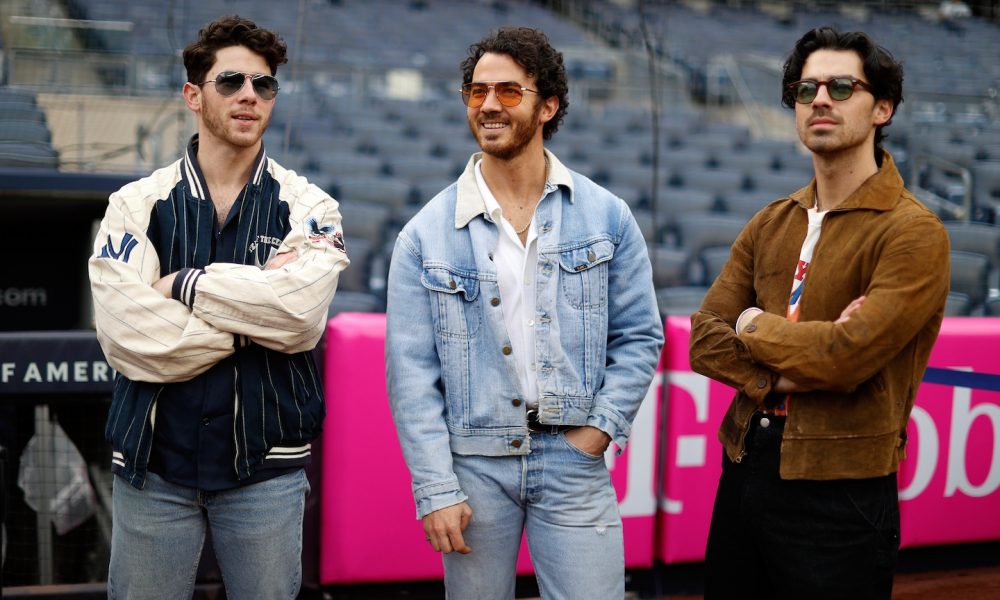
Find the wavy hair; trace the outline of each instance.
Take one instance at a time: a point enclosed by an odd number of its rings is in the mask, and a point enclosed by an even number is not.
[[[233,15],[222,17],[209,23],[199,31],[197,40],[188,45],[183,52],[183,60],[189,82],[196,84],[201,83],[215,62],[217,50],[233,46],[243,46],[263,57],[268,64],[272,76],[276,74],[279,65],[287,63],[287,45],[275,32],[257,26],[252,20]]]

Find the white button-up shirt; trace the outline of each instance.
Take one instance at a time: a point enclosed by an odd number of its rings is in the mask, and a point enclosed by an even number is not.
[[[502,302],[501,309],[513,352],[523,399],[530,408],[538,405],[538,389],[535,368],[535,354],[534,316],[536,311],[535,286],[534,278],[538,259],[537,232],[533,216],[527,232],[526,243],[522,244],[517,233],[511,223],[503,217],[503,211],[484,179],[480,161],[475,164],[476,180],[488,214],[499,228],[498,243],[493,255],[493,260],[497,270],[497,282]]]

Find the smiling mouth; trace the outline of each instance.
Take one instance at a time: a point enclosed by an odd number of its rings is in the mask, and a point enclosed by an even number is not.
[[[482,126],[484,129],[491,130],[498,130],[507,127],[507,123],[501,123],[491,122],[489,123],[483,123]]]

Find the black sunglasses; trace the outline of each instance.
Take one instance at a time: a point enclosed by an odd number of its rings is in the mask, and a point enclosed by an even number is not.
[[[852,96],[856,87],[860,87],[870,92],[870,84],[852,77],[839,77],[823,81],[808,79],[797,81],[788,85],[787,89],[796,102],[802,104],[809,104],[815,99],[820,86],[826,86],[830,98],[836,101],[846,100]]]
[[[262,74],[253,74],[231,71],[223,71],[218,74],[214,80],[204,81],[197,85],[204,85],[208,83],[214,83],[219,94],[225,98],[238,92],[244,85],[248,77],[256,94],[263,100],[273,100],[280,88],[277,79],[273,76]]]

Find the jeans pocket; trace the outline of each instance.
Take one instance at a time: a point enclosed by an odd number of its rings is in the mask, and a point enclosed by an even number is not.
[[[567,432],[563,432],[558,435],[568,449],[569,449],[574,453],[590,461],[596,461],[603,460],[603,455],[595,455],[587,452],[577,447],[568,440],[565,434]]]
[[[894,475],[871,479],[850,481],[846,489],[846,495],[852,507],[873,531],[876,546],[874,557],[879,567],[893,567],[897,560],[900,538],[900,530],[897,483]]]

